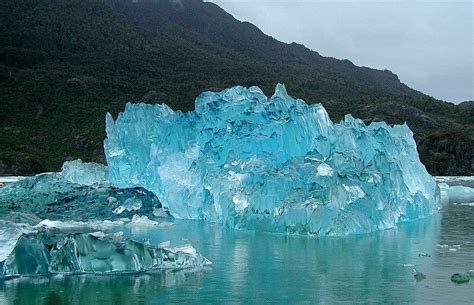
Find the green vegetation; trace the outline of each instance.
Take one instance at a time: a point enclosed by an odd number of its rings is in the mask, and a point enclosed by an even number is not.
[[[285,83],[290,94],[304,99],[309,102],[322,102],[334,120],[339,120],[348,112],[367,121],[385,120],[391,123],[407,122],[422,145],[421,156],[433,174],[472,174],[474,120],[472,112],[448,103],[433,99],[402,84],[394,73],[354,66],[350,61],[324,57],[298,44],[285,44],[265,35],[253,25],[238,21],[214,4],[193,0],[175,1],[163,0],[157,3],[133,3],[127,0],[2,0],[0,7],[0,173],[21,174],[57,170],[65,159],[77,158],[102,162],[102,141],[105,136],[104,120],[106,111],[116,115],[128,101],[165,102],[175,109],[186,110],[192,109],[195,96],[204,90],[217,90],[236,85],[259,85],[267,94],[271,94],[276,82]],[[439,144],[443,137],[433,137],[432,134],[461,137],[459,150],[450,149]],[[451,165],[441,168],[436,160],[449,160]]]

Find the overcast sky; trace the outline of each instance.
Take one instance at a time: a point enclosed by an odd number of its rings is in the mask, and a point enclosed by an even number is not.
[[[346,1],[334,0],[330,1],[310,0],[211,0],[240,20],[248,21],[256,25],[265,33],[283,42],[298,42],[318,52],[322,55],[351,60],[356,65],[390,70],[398,75],[401,81],[413,88],[440,99],[457,102],[474,99],[474,37],[474,0],[455,1],[416,1],[372,0]]]

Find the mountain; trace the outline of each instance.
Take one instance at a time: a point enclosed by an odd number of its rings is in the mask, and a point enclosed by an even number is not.
[[[474,101],[466,101],[462,102],[458,105],[459,107],[460,108],[471,111],[474,110]]]
[[[290,94],[304,99],[308,102],[322,102],[333,120],[340,120],[347,112],[368,122],[382,120],[392,123],[407,122],[414,131],[422,159],[432,174],[473,174],[473,115],[462,107],[434,99],[403,84],[394,73],[387,70],[379,70],[356,66],[349,61],[325,57],[299,44],[286,44],[266,35],[252,24],[239,21],[213,3],[191,0],[132,1],[128,0],[3,0],[0,4],[0,174],[29,174],[44,171],[58,170],[64,160],[75,158],[103,162],[102,141],[105,136],[104,117],[107,111],[116,115],[128,101],[165,102],[175,109],[186,110],[192,109],[195,96],[205,90],[217,90],[236,85],[257,85],[270,95],[277,82],[285,83]],[[459,150],[453,150],[441,144],[446,136],[455,134],[462,138],[457,143]]]

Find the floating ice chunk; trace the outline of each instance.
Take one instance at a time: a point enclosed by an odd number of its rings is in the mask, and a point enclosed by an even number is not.
[[[398,222],[413,220],[431,215],[439,209],[439,188],[420,162],[412,132],[406,125],[390,127],[384,123],[373,123],[369,126],[349,115],[340,124],[334,124],[321,104],[307,105],[304,101],[290,97],[282,85],[277,85],[274,96],[267,98],[259,88],[234,87],[218,93],[205,92],[196,98],[195,110],[185,113],[175,112],[165,105],[128,104],[115,121],[109,113],[106,118],[107,138],[104,143],[111,182],[120,187],[142,187],[155,193],[165,208],[173,217],[187,219],[204,219],[237,228],[282,232],[327,235],[340,235],[365,232],[392,227]]]
[[[51,272],[69,272],[102,273],[121,272],[134,272],[164,269],[177,269],[197,267],[203,267],[211,262],[202,256],[190,246],[194,252],[186,248],[159,248],[135,241],[124,239],[92,236],[91,234],[78,234],[74,235],[70,235],[56,245],[51,252]]]
[[[414,277],[416,281],[421,281],[425,279],[426,279],[426,275],[423,273],[419,271],[415,270],[414,271]]]
[[[212,263],[197,252],[192,246],[188,245],[177,247],[170,247],[169,243],[156,246],[124,238],[122,234],[108,234],[103,232],[83,233],[68,233],[61,231],[45,229],[43,225],[40,231],[25,231],[14,224],[0,221],[0,239],[7,242],[0,243],[0,278],[26,275],[30,276],[35,275],[63,273],[88,273],[103,274],[121,272],[141,272],[154,270],[169,269],[198,268]],[[49,224],[67,231],[65,228],[76,229],[75,224],[70,226],[56,223]],[[15,228],[7,231],[7,227]]]
[[[451,276],[451,280],[453,283],[460,284],[468,283],[470,280],[470,279],[469,275],[465,273],[465,274],[456,273]]]
[[[450,202],[450,203],[470,205],[472,203],[474,203],[474,188],[466,186],[457,185],[451,186],[445,183],[439,183],[442,199],[443,203]]]
[[[445,183],[454,185],[465,184],[467,185],[472,184],[474,183],[474,176],[435,176],[434,178],[437,182],[441,183]]]
[[[95,163],[89,163],[83,162],[78,158],[77,160],[64,162],[62,169],[61,175],[69,182],[84,185],[95,185],[99,184],[108,183],[108,174],[107,167],[103,165]]]

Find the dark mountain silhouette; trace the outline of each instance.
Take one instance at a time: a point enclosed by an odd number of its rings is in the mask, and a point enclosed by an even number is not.
[[[417,141],[423,141],[420,150],[422,159],[432,172],[438,174],[472,174],[473,115],[462,107],[434,99],[406,86],[390,71],[356,66],[349,61],[322,56],[316,52],[296,43],[286,44],[266,35],[250,23],[238,21],[215,4],[194,0],[133,1],[129,0],[3,0],[0,4],[0,174],[26,174],[49,170],[57,170],[65,159],[78,158],[85,160],[102,161],[102,141],[104,137],[104,115],[108,111],[115,115],[122,110],[126,101],[165,102],[175,109],[187,110],[192,109],[195,96],[204,90],[217,90],[236,85],[258,85],[269,95],[278,81],[285,83],[291,95],[302,98],[309,102],[323,102],[333,120],[338,120],[348,112],[367,121],[385,120],[391,123],[407,122],[414,131]],[[440,144],[435,143],[439,137],[432,136],[446,133],[464,136],[456,143],[461,150],[446,150],[451,166],[438,166]]]

